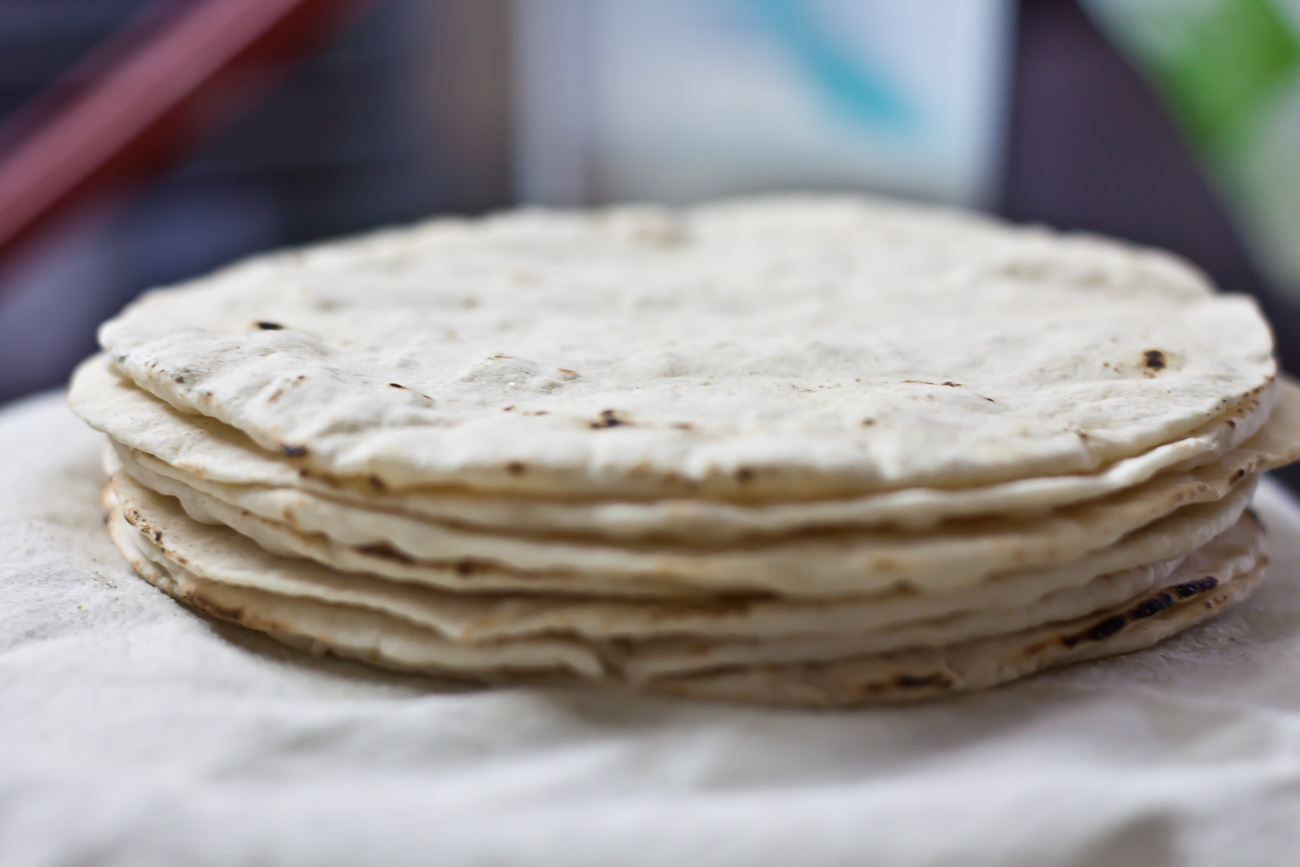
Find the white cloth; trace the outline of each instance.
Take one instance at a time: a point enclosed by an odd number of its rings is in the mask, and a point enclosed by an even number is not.
[[[1300,508],[1277,487],[1265,485],[1258,499],[1274,555],[1268,584],[1249,605],[1147,652],[1042,676],[996,692],[913,707],[832,713],[798,712],[561,691],[450,692],[429,681],[374,672],[356,664],[310,658],[249,632],[196,615],[134,577],[104,536],[97,504],[99,438],[76,422],[57,397],[38,398],[0,414],[0,865],[192,865],[710,865],[1083,864],[1276,865],[1300,862]]]

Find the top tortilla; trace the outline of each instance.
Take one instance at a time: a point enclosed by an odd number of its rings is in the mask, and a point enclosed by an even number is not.
[[[1171,256],[1109,242],[1012,227],[972,216],[853,198],[776,198],[707,206],[685,211],[630,207],[594,213],[521,212],[477,221],[450,220],[251,261],[174,291],[151,293],[101,329],[101,341],[117,372],[181,410],[215,417],[304,466],[396,490],[433,485],[502,492],[641,497],[690,496],[753,502],[839,497],[917,486],[956,487],[1056,474],[1088,472],[1183,437],[1266,385],[1275,374],[1270,330],[1249,298],[1215,295],[1201,276]]]
[[[69,404],[87,423],[111,437],[125,461],[155,459],[183,474],[177,478],[193,486],[189,478],[230,485],[296,488],[363,508],[403,513],[455,525],[529,535],[560,535],[633,540],[641,539],[722,541],[844,526],[893,526],[915,530],[933,528],[943,521],[973,516],[1012,515],[1028,518],[1058,508],[1135,487],[1161,473],[1211,464],[1255,434],[1272,414],[1282,387],[1277,379],[1257,395],[1185,437],[1104,467],[1100,472],[1021,479],[989,485],[946,489],[916,488],[838,499],[748,504],[695,498],[666,498],[654,500],[587,500],[499,495],[455,489],[376,490],[370,484],[302,473],[292,462],[253,445],[242,433],[210,418],[183,413],[115,376],[101,354],[84,362],[73,377],[68,391]]]

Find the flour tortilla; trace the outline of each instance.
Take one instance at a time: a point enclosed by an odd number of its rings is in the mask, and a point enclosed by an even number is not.
[[[187,516],[176,501],[134,486],[126,478],[114,477],[126,520],[165,558],[203,579],[272,593],[376,610],[433,630],[452,640],[469,643],[541,634],[573,634],[592,639],[707,637],[711,640],[880,634],[896,646],[960,640],[1078,616],[1119,603],[1166,580],[1185,559],[1183,555],[1097,577],[1086,583],[1046,592],[1027,580],[1004,580],[938,597],[901,593],[831,600],[754,597],[630,601],[595,597],[447,593],[434,589],[339,572],[309,561],[274,555],[223,526],[200,524]],[[1217,545],[1243,522],[1239,522],[1208,545]]]
[[[189,495],[180,503],[189,516],[199,522],[228,527],[268,551],[288,557],[305,558],[334,569],[456,591],[598,595],[628,597],[629,607],[644,599],[697,600],[711,595],[698,585],[676,584],[662,577],[584,575],[559,572],[516,572],[482,564],[471,569],[408,560],[380,551],[342,545],[322,536],[305,535],[209,498],[202,502]],[[1235,523],[1249,504],[1256,480],[1249,476],[1221,499],[1185,508],[1084,557],[1047,569],[1021,569],[999,574],[987,581],[957,587],[953,591],[969,590],[978,599],[985,586],[997,586],[999,598],[1031,600],[1058,589],[1086,583],[1096,576],[1177,557],[1205,544]],[[119,467],[108,454],[113,483],[127,511],[150,512],[149,490]],[[969,599],[956,592],[923,594],[908,585],[834,595],[858,598],[892,592],[899,596]],[[837,617],[837,606],[826,597],[795,593],[784,596],[815,606],[825,604],[823,616],[828,621]],[[779,607],[761,607],[763,617],[780,618],[786,613]]]
[[[511,670],[567,671],[590,678],[602,677],[602,664],[596,650],[572,641],[537,638],[491,644],[461,645],[399,621],[357,609],[314,602],[205,580],[160,558],[124,519],[109,493],[105,498],[110,538],[139,575],[174,598],[208,614],[266,632],[289,631],[311,640],[324,635],[344,646],[368,648],[366,652],[352,655],[379,663],[389,658],[400,659],[409,667],[464,677],[495,674]]]
[[[688,637],[616,642],[596,641],[599,655],[624,678],[635,682],[666,676],[745,665],[836,660],[872,653],[952,644],[1078,618],[1125,603],[1149,589],[1187,580],[1188,572],[1213,571],[1221,581],[1251,571],[1263,553],[1263,533],[1256,520],[1245,514],[1233,527],[1179,562],[1170,561],[1097,579],[1071,592],[1058,592],[1020,609],[970,612],[835,635],[771,635],[749,640],[733,640],[706,632]],[[459,642],[465,622],[484,624],[513,620],[508,600],[442,594],[440,599],[372,580],[342,579],[318,567],[313,575],[309,564],[270,557],[228,531],[214,530],[203,545],[203,527],[164,507],[146,515],[134,507],[127,518],[143,539],[136,541],[153,561],[206,580],[237,587],[254,586],[274,595],[336,603],[392,616],[407,623],[431,629],[440,637]],[[571,611],[587,622],[615,614],[593,600],[551,600],[553,620],[564,620]],[[621,631],[618,622],[600,623],[595,635],[567,632],[550,634],[601,640]],[[518,637],[502,629],[485,643],[496,646],[501,639]]]
[[[960,535],[910,538],[883,537],[871,540],[876,561],[857,566],[863,560],[852,544],[796,543],[756,550],[677,554],[604,548],[595,552],[575,544],[495,537],[489,540],[470,540],[436,528],[413,525],[403,528],[402,542],[418,541],[421,529],[430,535],[424,541],[447,545],[445,557],[420,558],[360,535],[341,542],[338,533],[306,531],[292,523],[269,520],[237,505],[151,474],[137,466],[126,471],[141,485],[178,499],[187,513],[201,522],[225,524],[273,551],[309,557],[336,568],[400,577],[426,567],[466,574],[485,590],[497,575],[531,576],[533,589],[554,589],[552,575],[581,593],[616,593],[618,581],[627,585],[624,593],[674,594],[688,592],[767,592],[791,596],[864,595],[901,586],[932,594],[977,583],[991,575],[1022,565],[1046,568],[1070,563],[1092,551],[1101,551],[1146,522],[1120,523],[1125,516],[1094,512],[1081,520],[1072,515],[1052,517],[1047,538],[1007,527],[1002,538],[962,526]],[[1134,505],[1157,520],[1182,505],[1227,499],[1238,506],[1249,499],[1257,476],[1240,476],[1234,471],[1226,477],[1194,478],[1174,491],[1161,491],[1161,500]],[[894,568],[903,555],[911,571]],[[522,550],[530,557],[500,556]],[[368,522],[372,515],[347,516]],[[627,562],[647,564],[627,569]]]
[[[1047,669],[1147,648],[1216,615],[1249,597],[1263,578],[1265,562],[1252,571],[1183,600],[1176,586],[1148,594],[1145,600],[1077,623],[1051,625],[999,638],[978,640],[947,648],[910,651],[834,663],[793,664],[738,668],[725,672],[652,681],[653,690],[684,697],[828,709],[875,703],[896,703],[918,701],[954,693],[988,689]],[[1167,594],[1176,604],[1151,617],[1135,620],[1133,615],[1149,609],[1151,599],[1160,605]],[[1096,640],[1089,635],[1104,635],[1117,624],[1121,631]]]
[[[619,546],[466,531],[404,516],[357,509],[295,489],[272,489],[221,485],[194,479],[187,485],[130,462],[123,467],[145,486],[177,498],[197,520],[225,523],[248,535],[253,515],[270,522],[257,537],[280,536],[270,547],[306,556],[303,544],[286,536],[326,539],[335,546],[396,552],[402,559],[443,564],[486,564],[517,572],[599,576],[602,581],[647,579],[716,590],[766,591],[788,595],[863,595],[902,585],[936,593],[974,583],[1003,570],[1054,567],[1110,546],[1125,535],[1186,505],[1218,500],[1249,476],[1292,461],[1300,451],[1300,390],[1287,385],[1282,401],[1260,433],[1213,465],[1163,474],[1138,487],[1057,511],[1033,520],[978,519],[940,527],[930,533],[846,531],[750,542],[744,546],[707,548],[652,544]]]
[[[1114,607],[1133,608],[1135,598],[1145,601],[1159,595],[1147,587],[1106,606],[1095,605],[1062,617],[1042,609],[1030,609],[1003,619],[955,616],[946,620],[913,623],[893,629],[842,636],[806,636],[768,640],[718,642],[707,636],[641,642],[627,648],[618,666],[625,678],[636,682],[704,671],[787,663],[833,662],[864,655],[949,647],[980,639],[990,639],[1034,628],[1092,618],[1094,623],[1112,616]],[[1238,523],[1204,547],[1192,552],[1155,587],[1162,588],[1211,575],[1220,583],[1252,572],[1265,557],[1263,527],[1247,512]]]
[[[811,706],[841,706],[866,702],[917,699],[941,692],[989,687],[1051,666],[1144,647],[1207,617],[1246,594],[1259,579],[1262,566],[1238,576],[1207,556],[1201,564],[1224,577],[1204,575],[1185,567],[1174,574],[1175,583],[1105,611],[1012,634],[933,649],[905,650],[838,661],[734,668],[725,671],[638,682],[641,688],[706,698]],[[579,656],[562,652],[581,645],[557,642],[546,659],[547,642],[507,642],[491,645],[458,645],[395,618],[360,609],[271,594],[202,580],[151,550],[148,543],[126,523],[108,495],[110,536],[141,575],[173,596],[208,613],[258,629],[290,643],[395,668],[492,682],[551,671],[609,682]]]
[[[904,490],[839,500],[751,505],[683,498],[655,501],[572,501],[481,494],[463,490],[379,492],[369,483],[305,475],[288,460],[265,453],[235,429],[207,417],[184,414],[114,375],[101,355],[86,361],[73,377],[69,403],[90,425],[110,435],[125,460],[133,459],[153,471],[193,486],[195,480],[245,486],[296,488],[363,508],[403,513],[457,526],[524,534],[582,536],[620,540],[648,539],[721,541],[842,526],[896,526],[914,530],[927,529],[944,520],[977,515],[1028,516],[1139,485],[1163,470],[1191,468],[1212,462],[1259,430],[1276,404],[1279,386],[1276,381],[1187,437],[1111,465],[1096,474],[1031,478],[973,488]]]
[[[1039,476],[1090,473],[1187,436],[1267,385],[1276,373],[1270,330],[1250,298],[1213,295],[1202,277],[1170,257],[1113,243],[1008,227],[992,220],[851,198],[778,198],[676,211],[631,207],[596,213],[519,213],[478,221],[442,220],[365,239],[257,259],[172,291],[150,293],[101,329],[100,340],[118,373],[183,411],[214,417],[248,434],[259,446],[335,476],[376,480],[390,490],[452,485],[490,491],[608,497],[692,496],[750,502],[840,497],[915,487],[965,487]]]

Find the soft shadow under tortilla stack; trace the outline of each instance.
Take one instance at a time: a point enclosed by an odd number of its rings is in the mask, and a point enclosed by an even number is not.
[[[519,212],[480,220],[447,220],[249,261],[183,287],[148,294],[100,330],[104,353],[83,364],[70,387],[73,409],[109,438],[104,498],[112,539],[143,577],[184,602],[298,645],[397,668],[486,682],[590,682],[692,696],[813,706],[906,700],[993,686],[1048,667],[1146,647],[1248,596],[1265,567],[1263,531],[1247,509],[1258,474],[1300,456],[1300,391],[1278,378],[1269,328],[1249,298],[1215,293],[1199,273],[1167,254],[958,214],[851,197],[735,201],[680,211],[630,207],[590,213]]]

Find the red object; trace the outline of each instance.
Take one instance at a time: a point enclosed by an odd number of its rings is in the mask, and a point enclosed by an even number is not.
[[[106,195],[142,181],[166,168],[200,141],[221,128],[286,69],[332,35],[351,12],[366,4],[366,0],[201,0],[168,17],[153,37],[136,46],[137,33],[110,40],[107,53],[130,44],[84,91],[35,127],[0,159],[0,264],[54,223]]]

